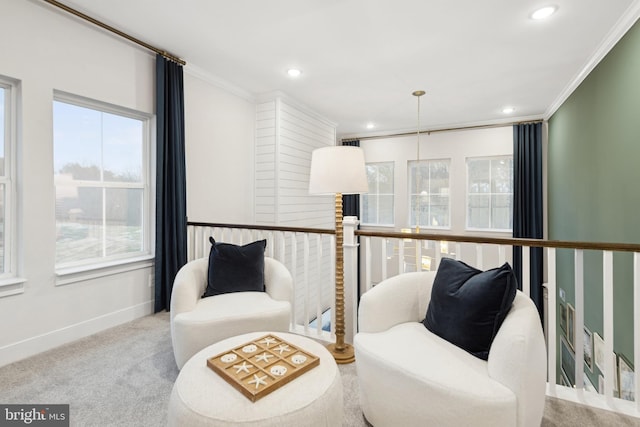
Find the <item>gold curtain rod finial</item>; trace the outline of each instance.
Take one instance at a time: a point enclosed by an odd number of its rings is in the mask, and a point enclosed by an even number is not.
[[[412,93],[413,96],[415,96],[419,97],[425,95],[426,92],[422,90],[417,90]]]

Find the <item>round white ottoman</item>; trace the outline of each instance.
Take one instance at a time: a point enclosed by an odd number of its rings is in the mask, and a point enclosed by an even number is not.
[[[341,377],[333,357],[321,344],[302,336],[277,332],[256,332],[229,338],[207,347],[194,355],[183,367],[174,385],[170,398],[168,412],[168,425],[177,427],[218,426],[274,427],[291,426],[322,426],[333,427],[343,425],[343,395]],[[320,364],[309,371],[255,402],[252,402],[207,366],[207,359],[217,354],[269,333],[279,337],[319,357]]]

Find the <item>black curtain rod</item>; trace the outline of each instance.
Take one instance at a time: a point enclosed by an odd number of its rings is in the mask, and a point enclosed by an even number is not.
[[[46,2],[93,24],[118,35],[145,48],[163,56],[167,59],[173,61],[182,65],[186,65],[186,62],[178,57],[138,39],[87,15],[81,12],[55,0],[43,0]]]

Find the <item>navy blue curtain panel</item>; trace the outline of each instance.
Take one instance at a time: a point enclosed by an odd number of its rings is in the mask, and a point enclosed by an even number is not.
[[[543,238],[543,220],[542,165],[543,161],[542,152],[542,123],[532,123],[513,125],[514,192],[513,219],[513,238]],[[543,257],[542,248],[530,248],[530,276],[531,298],[537,306],[541,319],[543,319],[543,294],[542,290],[543,276]],[[521,290],[522,288],[522,247],[513,247],[513,266]]]
[[[356,216],[360,219],[360,199],[358,194],[354,194],[352,195],[343,195],[343,216]],[[343,146],[351,146],[360,147],[360,141],[356,139],[351,140],[343,140],[342,143]]]
[[[187,261],[186,175],[185,164],[184,95],[182,66],[157,54],[156,63],[156,104],[157,132],[156,219],[155,274],[155,312],[170,309],[170,300],[173,283],[176,273]]]

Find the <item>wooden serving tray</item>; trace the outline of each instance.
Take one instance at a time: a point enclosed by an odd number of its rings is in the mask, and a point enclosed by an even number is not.
[[[320,358],[274,335],[269,334],[251,341],[207,359],[207,366],[217,373],[231,385],[253,402],[276,390],[319,364]]]

